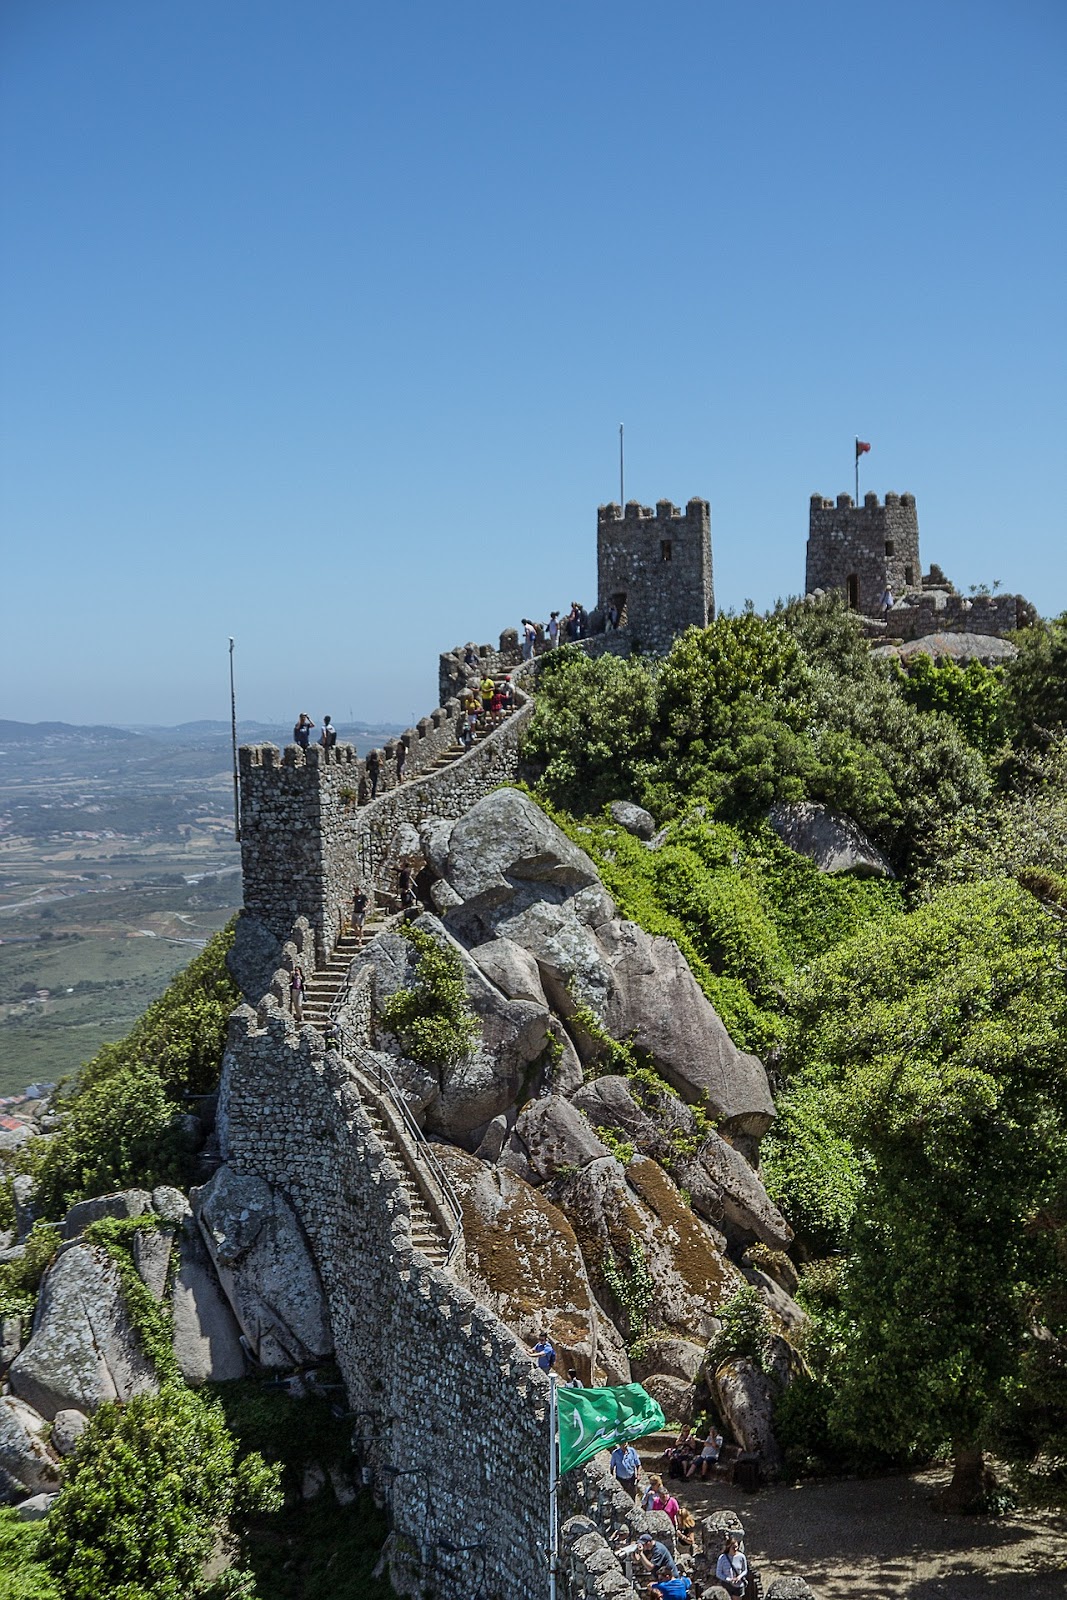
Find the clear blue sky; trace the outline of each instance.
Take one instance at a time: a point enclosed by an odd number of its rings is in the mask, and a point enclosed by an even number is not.
[[[917,494],[924,564],[936,559],[961,587],[998,578],[1051,614],[1067,607],[1064,525],[1065,140],[1067,9],[1062,0],[766,0],[568,0],[525,5],[417,0],[2,0],[0,18],[0,497],[4,533],[0,715],[29,720],[164,722],[227,714],[226,639],[236,635],[241,714],[289,720],[298,710],[405,722],[435,703],[437,650],[595,594],[596,505],[617,495],[617,424],[626,422],[628,498],[711,499],[718,604],[763,606],[802,589],[808,495],[851,489],[853,436],[872,441],[861,488]]]

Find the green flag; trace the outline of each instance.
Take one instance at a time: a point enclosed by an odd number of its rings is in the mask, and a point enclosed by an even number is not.
[[[557,1390],[559,1438],[559,1469],[562,1473],[587,1461],[603,1448],[638,1438],[664,1427],[666,1422],[662,1409],[638,1382],[626,1385],[594,1389],[578,1389],[563,1387]]]

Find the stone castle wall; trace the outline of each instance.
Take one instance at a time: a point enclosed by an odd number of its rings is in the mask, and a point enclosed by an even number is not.
[[[941,595],[927,592],[917,596],[909,596],[908,604],[895,606],[887,618],[886,637],[897,638],[907,641],[925,637],[938,632],[967,632],[985,635],[1002,636],[1020,626],[1020,597],[1013,595],[997,595],[966,597],[957,594]]]
[[[882,594],[888,585],[896,598],[908,589],[917,589],[922,582],[916,502],[912,494],[887,493],[883,504],[874,493],[865,495],[863,506],[856,506],[849,494],[838,495],[835,502],[813,494],[810,504],[806,570],[806,592],[837,590],[849,594],[849,578],[855,579],[856,588],[851,602],[863,615],[880,615]]]
[[[327,755],[318,747],[243,746],[239,753],[244,908],[284,941],[300,917],[306,918],[314,933],[317,964],[325,959],[336,940],[357,883],[385,889],[380,877],[390,862],[390,845],[400,823],[434,815],[457,818],[490,788],[515,779],[519,736],[533,703],[518,690],[516,711],[469,752],[435,771],[432,763],[455,743],[459,703],[440,708],[413,729],[404,781],[398,784],[394,762],[384,761],[377,799],[371,800],[365,762],[350,745],[339,745]]]
[[[256,1010],[243,1006],[233,1015],[224,1066],[219,1128],[224,1157],[237,1172],[259,1176],[285,1194],[306,1233],[326,1291],[337,1359],[346,1386],[355,1449],[375,1488],[391,1504],[391,1577],[402,1594],[432,1589],[444,1600],[465,1600],[474,1591],[499,1600],[540,1600],[546,1586],[548,1418],[548,1383],[515,1335],[450,1274],[434,1267],[411,1245],[410,1210],[401,1177],[368,1121],[353,1072],[307,1027],[299,1029],[271,995]],[[567,1502],[603,1529],[648,1522],[598,1465],[567,1475]],[[605,1564],[601,1541],[591,1540],[588,1556],[569,1554],[560,1592],[584,1597]],[[455,1555],[442,1546],[483,1546]]]
[[[598,604],[602,611],[613,601],[620,608],[623,624],[636,647],[647,653],[667,653],[676,637],[692,624],[702,628],[713,619],[715,610],[710,528],[710,504],[703,499],[691,499],[683,512],[669,501],[658,501],[654,511],[635,502],[603,505],[598,510]]]

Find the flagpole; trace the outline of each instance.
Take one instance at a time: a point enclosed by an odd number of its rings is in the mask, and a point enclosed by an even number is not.
[[[231,727],[233,774],[235,840],[240,842],[241,838],[239,785],[237,750],[237,731],[234,668],[234,637],[229,637],[229,663],[231,706]]]
[[[557,1588],[558,1544],[558,1419],[557,1380],[555,1374],[549,1372],[550,1404],[549,1410],[550,1426],[549,1503],[549,1600],[556,1600]]]
[[[624,425],[620,424],[619,429],[619,458],[620,480],[620,505],[625,511],[624,479]]]
[[[859,499],[859,485],[858,468],[860,453],[858,435],[855,438],[855,503],[858,507]]]

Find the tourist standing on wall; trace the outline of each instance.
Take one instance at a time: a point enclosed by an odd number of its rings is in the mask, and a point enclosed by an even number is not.
[[[620,1485],[634,1500],[637,1496],[640,1462],[639,1457],[633,1446],[627,1443],[618,1445],[612,1452],[610,1460],[610,1470]]]
[[[550,615],[550,619],[546,629],[549,648],[554,648],[558,647],[560,629],[559,616],[559,611],[552,611]]]
[[[536,626],[529,618],[522,618],[522,625],[523,634],[522,643],[522,655],[524,662],[533,659],[536,637]]]
[[[301,1024],[305,989],[305,979],[301,966],[295,965],[291,975],[290,988],[291,1011],[296,1023]]]
[[[363,942],[365,925],[369,904],[368,894],[362,886],[357,885],[353,897],[352,926],[353,932],[358,935],[358,941],[361,948]]]
[[[293,731],[294,741],[304,750],[309,749],[310,735],[315,725],[307,713],[301,712]]]
[[[329,761],[329,752],[335,748],[337,737],[336,730],[332,724],[331,717],[327,713],[324,717],[323,725],[318,743],[325,752],[326,760]]]
[[[371,787],[371,799],[376,799],[381,771],[381,758],[377,749],[372,749],[366,759],[366,771]]]
[[[406,742],[402,738],[398,743],[396,751],[396,776],[398,785],[403,779],[408,752]]]

